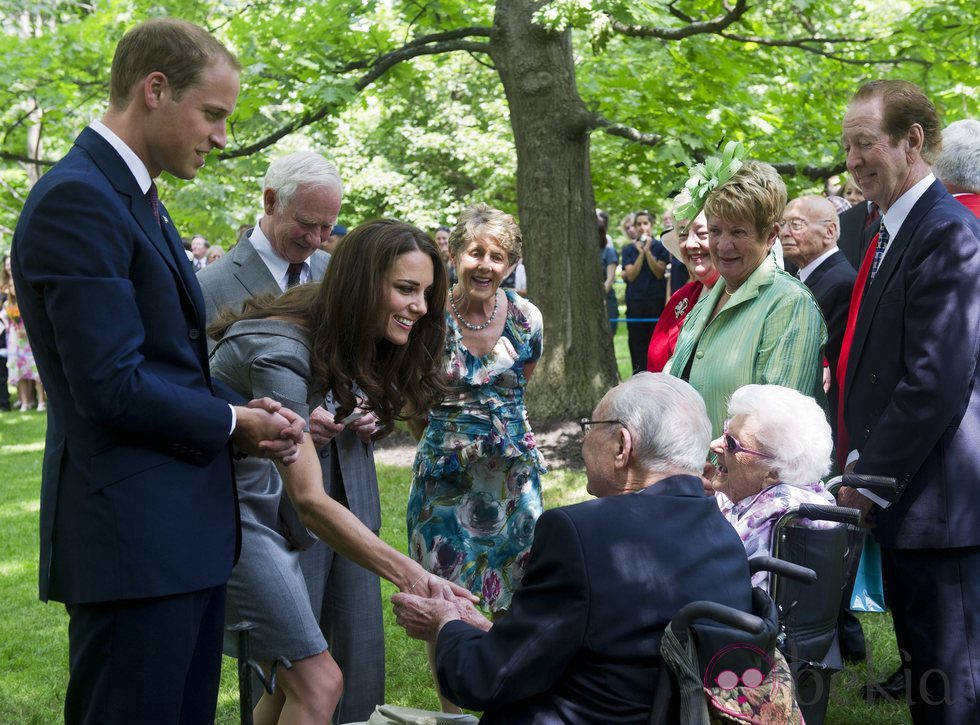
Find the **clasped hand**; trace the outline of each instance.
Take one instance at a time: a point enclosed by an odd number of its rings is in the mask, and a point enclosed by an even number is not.
[[[303,440],[305,421],[295,413],[274,400],[268,397],[250,401],[246,406],[235,406],[236,425],[232,435],[232,440],[239,449],[250,455],[279,459],[287,465],[295,461],[299,455],[299,444]]]
[[[371,442],[373,434],[378,430],[378,419],[373,411],[364,411],[359,405],[353,412],[361,415],[346,424],[337,421],[335,415],[329,412],[321,406],[313,410],[310,416],[310,434],[315,446],[319,448],[325,446],[341,431],[348,428],[355,432],[359,439],[366,444]]]
[[[455,595],[449,585],[440,587],[430,596],[421,596],[406,592],[395,594],[392,598],[393,609],[397,623],[404,628],[410,637],[426,641],[434,642],[443,626],[449,621],[458,620],[485,631],[491,629],[492,623],[475,607],[470,592],[463,590],[466,596]]]

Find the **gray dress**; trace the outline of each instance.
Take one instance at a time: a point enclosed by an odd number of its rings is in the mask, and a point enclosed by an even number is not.
[[[235,462],[235,468],[242,526],[241,555],[229,578],[226,611],[226,625],[245,620],[256,624],[250,638],[253,657],[263,661],[282,656],[295,660],[319,654],[328,648],[318,625],[299,563],[299,554],[284,537],[279,515],[282,482],[271,461],[251,456]],[[210,362],[212,375],[249,399],[263,397],[273,398],[308,421],[310,411],[323,399],[311,395],[310,351],[308,337],[303,328],[278,320],[244,320],[234,324],[212,352]],[[225,653],[234,656],[237,650],[233,635],[225,634]]]

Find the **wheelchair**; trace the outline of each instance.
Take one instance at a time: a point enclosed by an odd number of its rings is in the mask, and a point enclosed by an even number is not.
[[[777,604],[762,588],[752,589],[752,613],[746,613],[714,602],[702,601],[683,606],[667,625],[661,644],[662,664],[655,690],[649,725],[707,725],[714,722],[754,722],[762,712],[769,722],[802,723],[802,716],[796,704],[792,677],[777,644],[781,629]],[[810,569],[767,557],[752,559],[756,571],[764,569],[790,579],[808,582],[816,581],[816,574]]]
[[[842,592],[848,581],[848,526],[820,529],[803,526],[801,521],[832,521],[854,527],[861,525],[858,510],[829,505],[806,504],[785,513],[773,527],[771,556],[750,559],[750,572],[770,571],[769,593],[754,588],[752,615],[707,602],[691,603],[676,615],[665,633],[662,651],[664,662],[657,688],[650,722],[659,725],[678,722],[700,724],[725,719],[725,712],[708,714],[709,690],[708,674],[720,664],[712,660],[720,652],[726,653],[721,664],[723,673],[758,672],[764,681],[775,665],[784,660],[792,677],[789,686],[803,719],[810,725],[822,723],[825,718],[832,674],[842,668],[836,628]],[[831,491],[841,484],[872,490],[885,496],[896,489],[894,479],[849,474],[829,481]],[[728,720],[752,721],[751,714],[743,713]],[[778,719],[791,721],[796,715],[788,710]],[[742,680],[742,691],[753,684]]]

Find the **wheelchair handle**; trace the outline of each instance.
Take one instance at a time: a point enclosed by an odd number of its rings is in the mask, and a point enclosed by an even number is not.
[[[817,581],[816,572],[812,569],[769,556],[760,556],[749,559],[749,567],[752,574],[762,571],[767,571],[806,583],[813,583]]]
[[[829,505],[809,504],[803,503],[795,511],[796,517],[804,519],[830,521],[856,526],[860,526],[860,513],[859,509]]]
[[[686,637],[687,631],[690,624],[699,619],[707,619],[754,634],[761,634],[765,627],[765,622],[757,616],[715,602],[703,601],[696,601],[688,604],[681,608],[671,620],[670,625],[671,630],[679,637]]]
[[[891,494],[900,492],[897,480],[893,477],[864,474],[848,473],[830,479],[825,486],[834,496],[841,485],[855,488],[864,488],[877,494]]]

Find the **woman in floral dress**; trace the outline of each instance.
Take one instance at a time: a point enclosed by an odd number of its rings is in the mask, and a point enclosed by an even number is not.
[[[44,392],[18,306],[11,274],[9,255],[5,255],[3,261],[3,273],[0,282],[0,290],[3,300],[0,319],[6,331],[6,363],[8,371],[8,382],[16,386],[20,411],[26,411],[36,405],[38,410],[45,410],[45,399]],[[7,394],[5,389],[1,394]]]
[[[450,238],[450,251],[460,279],[451,291],[444,362],[452,391],[442,404],[432,410],[418,449],[408,507],[409,553],[429,571],[462,584],[478,595],[493,613],[507,608],[529,552],[535,522],[542,510],[540,474],[545,470],[527,419],[523,391],[542,349],[542,321],[538,308],[512,291],[497,289],[502,279],[521,254],[520,232],[512,217],[481,203],[464,211]]]
[[[511,216],[480,203],[464,211],[450,237],[450,252],[459,280],[450,291],[444,361],[451,391],[442,404],[432,409],[417,450],[407,511],[409,554],[429,571],[470,589],[494,615],[508,608],[514,588],[520,583],[529,553],[535,523],[542,510],[540,475],[545,469],[528,422],[523,391],[542,350],[542,319],[537,307],[511,290],[497,289],[522,252],[520,230]]]

